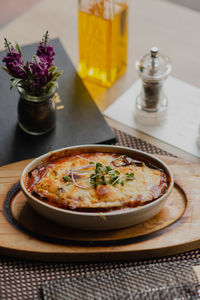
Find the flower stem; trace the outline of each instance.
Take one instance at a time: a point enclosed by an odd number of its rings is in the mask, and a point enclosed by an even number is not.
[[[8,53],[11,54],[11,49],[10,45],[11,45],[9,41],[5,38],[4,39],[5,43],[5,47]]]

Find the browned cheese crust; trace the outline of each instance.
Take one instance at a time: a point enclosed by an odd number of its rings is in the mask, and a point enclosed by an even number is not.
[[[105,211],[130,207],[135,207],[144,205],[162,196],[165,192],[167,188],[167,179],[166,174],[161,170],[147,165],[147,163],[136,161],[132,158],[117,154],[111,153],[88,153],[84,154],[76,154],[56,159],[47,163],[42,164],[32,170],[27,176],[25,185],[28,191],[39,199],[45,201],[55,206],[72,210],[89,211]]]

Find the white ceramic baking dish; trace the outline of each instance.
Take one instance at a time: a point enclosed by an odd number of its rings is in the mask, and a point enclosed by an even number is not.
[[[156,157],[147,153],[137,150],[125,147],[105,145],[84,145],[82,146],[77,146],[65,148],[50,152],[35,159],[25,167],[22,173],[20,183],[23,192],[31,206],[41,215],[57,223],[77,229],[92,230],[106,230],[117,229],[131,226],[145,221],[151,218],[155,215],[160,212],[172,190],[174,182],[172,173],[168,166],[162,161]],[[165,193],[158,199],[141,207],[121,209],[107,212],[82,212],[59,208],[51,205],[35,197],[26,189],[25,182],[28,173],[41,163],[48,162],[49,159],[62,157],[71,153],[75,154],[76,152],[80,153],[81,152],[113,152],[128,156],[141,161],[148,162],[161,169],[166,173],[168,180],[168,187]]]

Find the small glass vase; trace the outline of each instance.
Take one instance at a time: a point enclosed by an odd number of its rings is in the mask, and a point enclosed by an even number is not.
[[[41,96],[34,96],[30,95],[22,88],[18,87],[18,91],[20,95],[18,106],[18,123],[21,129],[27,133],[34,135],[42,135],[46,133],[55,128],[56,124],[56,107],[55,102],[53,98],[54,94],[55,94],[56,88],[48,94]]]

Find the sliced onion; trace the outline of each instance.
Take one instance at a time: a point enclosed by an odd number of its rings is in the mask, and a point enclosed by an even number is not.
[[[113,167],[117,167],[115,168],[119,167],[126,166],[131,164],[131,162],[129,162],[125,155],[122,155],[112,161],[111,164],[115,166]],[[121,161],[121,158],[125,159],[123,160],[125,161]],[[117,161],[119,161],[118,165],[117,162]]]
[[[111,185],[114,185],[119,179],[120,181],[120,177],[118,177],[114,182],[113,181]]]
[[[90,165],[85,165],[87,166],[83,166],[76,169],[73,169],[73,171],[74,173],[80,171],[78,172],[82,172],[80,170],[86,169],[92,166]],[[67,173],[67,176],[70,174],[71,170]],[[86,172],[87,172],[87,171],[86,170]]]
[[[74,171],[71,165],[71,172],[70,170],[71,174],[71,177],[74,184],[78,187],[83,189],[87,189],[91,186],[84,187],[86,186],[82,186],[77,183],[74,178]]]

